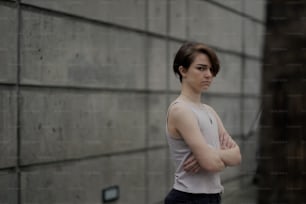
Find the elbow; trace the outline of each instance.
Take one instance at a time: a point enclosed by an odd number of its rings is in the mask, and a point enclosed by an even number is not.
[[[240,152],[239,153],[237,156],[236,161],[236,165],[240,165],[242,160],[242,158]]]
[[[239,148],[235,159],[232,165],[232,166],[236,166],[241,164],[242,158],[240,151],[240,150]]]

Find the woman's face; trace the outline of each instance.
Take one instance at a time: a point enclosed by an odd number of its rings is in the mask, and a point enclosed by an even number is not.
[[[211,64],[209,59],[207,55],[202,53],[198,53],[200,54],[197,54],[194,60],[187,70],[185,69],[183,73],[183,80],[194,89],[199,92],[207,90],[212,82],[213,78],[213,75],[211,71]]]

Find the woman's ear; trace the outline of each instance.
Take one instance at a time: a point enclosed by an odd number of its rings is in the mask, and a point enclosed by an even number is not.
[[[178,69],[180,73],[184,78],[185,75],[187,70],[182,66],[179,66],[179,69]]]

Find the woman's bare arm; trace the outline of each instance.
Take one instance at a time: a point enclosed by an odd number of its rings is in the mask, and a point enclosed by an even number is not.
[[[176,131],[186,142],[189,147],[190,147],[193,154],[200,167],[208,171],[214,172],[223,170],[225,168],[225,164],[221,157],[224,154],[218,150],[211,147],[206,143],[198,125],[198,122],[194,114],[187,108],[183,104],[178,103],[173,105],[169,111],[168,123],[175,127]]]
[[[225,165],[230,166],[234,166],[240,164],[241,160],[241,156],[239,147],[229,134],[227,132],[221,120],[218,115],[211,107],[207,106],[214,114],[217,120],[218,126],[220,144],[221,148],[218,152],[221,158]],[[199,171],[201,168],[197,160],[194,155],[190,155],[186,161],[184,163],[184,170],[186,171],[195,173]]]

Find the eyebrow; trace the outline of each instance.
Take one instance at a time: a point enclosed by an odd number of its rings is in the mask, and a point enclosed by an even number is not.
[[[208,67],[210,65],[202,64],[197,64],[198,67],[198,65],[201,66]]]

